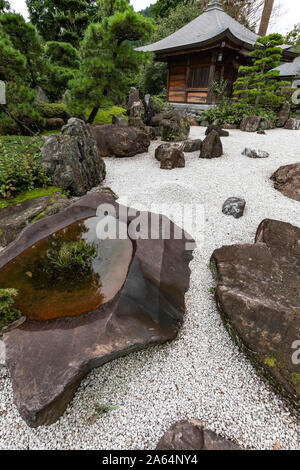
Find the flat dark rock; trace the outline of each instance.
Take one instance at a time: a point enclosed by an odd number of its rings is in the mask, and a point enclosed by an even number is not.
[[[280,221],[265,219],[258,228],[254,244],[226,246],[214,251],[211,261],[212,270],[216,275],[218,282],[216,290],[216,302],[224,322],[230,333],[250,358],[259,371],[263,373],[282,395],[288,399],[294,409],[299,413],[300,383],[300,366],[299,362],[300,350],[297,333],[300,329],[300,228]]]
[[[239,450],[242,449],[231,441],[225,439],[213,432],[204,428],[202,424],[199,420],[193,420],[189,421],[185,420],[173,424],[167,432],[161,438],[156,448],[158,450],[174,450],[178,451],[209,450]]]
[[[101,157],[131,157],[141,153],[147,152],[150,144],[150,140],[149,136],[145,130],[140,129],[133,127],[127,127],[108,124],[98,125],[92,127],[92,132],[96,140]]]
[[[91,369],[123,355],[174,339],[182,323],[185,310],[185,294],[189,286],[190,270],[188,265],[192,258],[191,251],[186,251],[186,242],[191,240],[184,237],[180,240],[173,238],[175,224],[171,223],[171,240],[128,239],[132,246],[132,257],[124,283],[117,294],[97,310],[76,317],[62,318],[49,321],[27,321],[19,327],[4,335],[6,350],[6,361],[10,371],[14,395],[14,401],[23,419],[32,427],[53,423],[61,416],[74,394],[82,379]],[[119,213],[119,206],[111,195],[104,191],[97,193],[90,193],[82,198],[60,213],[28,226],[21,234],[18,239],[0,254],[0,269],[28,248],[45,238],[75,222],[95,216],[99,205],[108,204],[115,209],[117,219],[125,224],[124,216]],[[149,220],[148,236],[151,232],[150,213]],[[164,216],[159,221],[167,220]],[[133,220],[129,218],[128,224]]]
[[[14,240],[21,231],[37,217],[44,217],[52,215],[64,209],[71,204],[71,201],[59,193],[55,193],[54,195],[39,197],[27,200],[18,204],[8,206],[8,207],[0,211],[0,246],[6,246]]]
[[[274,187],[284,195],[292,199],[296,200],[300,202],[300,163],[296,163],[294,164],[286,165],[279,168],[271,177],[274,182]]]

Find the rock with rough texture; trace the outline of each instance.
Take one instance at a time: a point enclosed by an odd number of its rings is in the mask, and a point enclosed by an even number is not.
[[[132,127],[115,126],[115,125],[106,124],[102,125],[93,126],[92,129],[93,134],[96,140],[101,157],[131,157],[141,153],[147,152],[150,144],[149,135],[143,130]]]
[[[70,205],[71,201],[59,193],[55,193],[54,195],[39,197],[27,200],[18,204],[11,205],[0,211],[0,246],[6,246],[13,241],[26,226],[31,223],[40,218],[50,216],[64,209]]]
[[[233,129],[237,129],[238,126],[235,124],[228,123],[224,123],[223,128],[224,129],[230,130]]]
[[[266,135],[266,132],[264,130],[260,130],[256,132],[258,133],[256,134],[262,135]]]
[[[227,215],[231,215],[235,218],[239,218],[243,216],[245,207],[246,206],[246,202],[243,198],[237,197],[229,197],[224,203],[222,208],[222,212]]]
[[[298,119],[290,118],[292,119],[288,119],[284,126],[285,129],[294,130],[300,130],[300,121],[299,117]]]
[[[146,129],[146,126],[141,117],[131,117],[130,115],[129,120],[129,126],[144,130]]]
[[[145,119],[147,127],[151,125],[152,116],[153,117],[155,113],[154,110],[153,102],[150,94],[146,94],[144,98]]]
[[[300,163],[296,163],[294,164],[286,165],[279,168],[271,177],[274,182],[274,187],[284,195],[292,199],[296,200],[300,202]]]
[[[0,366],[5,366],[6,364],[6,359],[5,346],[4,342],[0,339]]]
[[[162,169],[166,169],[170,170],[176,168],[184,168],[185,166],[185,160],[183,151],[181,150],[179,146],[175,145],[170,145],[161,149],[159,153],[159,158],[161,163],[160,168]]]
[[[140,100],[139,92],[135,87],[131,87],[128,98],[127,105],[128,114],[129,114],[134,102],[139,102]]]
[[[185,152],[189,153],[190,152],[195,152],[201,150],[202,144],[202,140],[200,139],[197,139],[193,140],[187,140],[183,142],[182,141],[181,148],[183,152]]]
[[[290,104],[287,100],[282,106],[278,114],[277,125],[279,127],[284,127],[290,116],[291,108]]]
[[[248,132],[256,132],[259,128],[261,121],[261,117],[253,115],[252,116],[248,116],[244,117],[240,125],[240,129],[243,131]]]
[[[188,115],[187,118],[189,122],[190,126],[197,126],[197,127],[199,126],[199,122],[196,117],[192,115]]]
[[[90,370],[118,357],[175,339],[182,322],[185,309],[185,294],[189,287],[191,251],[186,251],[186,243],[191,241],[184,233],[182,239],[176,239],[175,225],[163,216],[159,216],[159,225],[170,223],[171,236],[167,239],[151,239],[151,218],[149,213],[145,213],[149,222],[145,227],[143,239],[127,238],[123,244],[122,253],[130,255],[121,273],[118,269],[118,290],[96,310],[75,317],[59,318],[49,321],[28,321],[3,336],[6,349],[6,363],[9,369],[14,393],[14,401],[23,419],[32,427],[53,423],[60,417],[73,397],[82,379]],[[126,219],[115,199],[106,192],[99,192],[86,195],[61,213],[45,219],[27,227],[13,244],[0,253],[0,269],[21,253],[41,240],[73,223],[88,219],[92,221],[90,225],[95,231],[98,224],[96,216],[101,220],[107,212],[117,220],[117,224],[125,225],[125,233],[130,233],[130,224],[136,218],[130,216]],[[106,273],[113,279],[112,286],[117,282],[116,273]],[[105,207],[102,213],[99,207]],[[96,233],[92,232],[94,238]]]
[[[216,131],[219,135],[221,137],[225,137],[229,136],[229,132],[228,131],[223,129],[217,125],[212,124],[208,126],[206,130],[205,135],[208,135],[212,130]]]
[[[223,438],[210,430],[205,429],[201,421],[195,419],[190,421],[184,420],[185,421],[180,421],[172,425],[159,441],[156,449],[159,450],[191,451],[198,450],[238,450],[241,448],[232,442]]]
[[[216,302],[225,325],[232,336],[261,372],[289,401],[296,410],[300,412],[300,381],[299,344],[296,332],[300,331],[300,294],[299,283],[300,261],[300,228],[291,225],[280,221],[265,219],[258,228],[254,244],[226,246],[214,251],[211,261],[212,269],[218,280],[216,291]]]
[[[129,125],[127,120],[124,116],[116,114],[112,116],[112,124],[124,127],[127,127]]]
[[[173,147],[179,148],[181,146],[178,144],[165,143],[158,146],[155,151],[155,156],[156,160],[161,161],[163,156],[167,150],[168,149],[172,146]]]
[[[166,118],[162,119],[159,125],[160,132],[162,140],[169,141],[181,141],[187,139],[190,131],[190,125],[188,121],[184,116],[180,116],[174,113],[169,117],[171,118]]]
[[[203,140],[202,145],[200,153],[200,158],[208,158],[208,159],[221,157],[223,153],[223,148],[221,140],[219,134],[215,131],[214,130],[210,132],[210,134]]]
[[[52,135],[46,140],[42,149],[42,161],[48,175],[52,180],[55,185],[69,191],[71,195],[81,196],[94,187],[100,185],[104,180],[106,175],[105,164],[99,153],[96,142],[91,132],[89,126],[83,121],[75,118],[69,119],[67,126],[63,127],[60,135]]]
[[[274,125],[272,121],[270,120],[262,120],[260,123],[260,129],[261,131],[273,129],[274,127]]]
[[[46,121],[46,129],[49,130],[59,130],[65,125],[65,121],[61,118],[47,118]]]
[[[244,155],[250,158],[267,158],[271,155],[269,153],[258,149],[248,147],[243,150],[242,155]]]
[[[40,86],[36,86],[35,89],[35,90],[37,93],[36,100],[42,102],[49,103],[49,99],[44,91]]]

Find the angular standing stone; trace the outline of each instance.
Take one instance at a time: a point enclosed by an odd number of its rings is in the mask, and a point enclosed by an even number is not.
[[[240,128],[242,131],[249,132],[256,132],[259,128],[261,122],[261,118],[258,116],[253,115],[251,116],[244,117],[241,123]]]
[[[214,130],[210,132],[210,134],[203,140],[202,145],[200,153],[200,158],[208,158],[208,159],[221,157],[223,154],[223,148],[221,140],[219,134]]]

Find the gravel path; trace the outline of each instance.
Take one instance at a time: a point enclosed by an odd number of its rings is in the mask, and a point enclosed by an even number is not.
[[[107,183],[124,201],[125,196],[130,204],[164,202],[168,204],[194,202],[203,205],[205,213],[203,230],[204,240],[194,252],[190,290],[187,294],[187,312],[184,325],[177,339],[171,343],[119,359],[91,372],[84,380],[65,414],[54,425],[33,430],[24,424],[12,402],[12,391],[6,368],[0,368],[0,449],[153,449],[164,431],[177,420],[187,418],[199,418],[209,428],[247,448],[272,449],[276,442],[284,449],[300,449],[300,426],[280,399],[259,376],[233,343],[222,324],[210,288],[213,284],[208,263],[213,250],[225,244],[252,242],[258,225],[265,218],[275,218],[300,226],[300,203],[286,198],[274,189],[269,177],[279,166],[299,161],[300,132],[277,129],[266,132],[267,136],[231,131],[229,137],[223,139],[225,156],[214,160],[198,160],[198,153],[186,154],[186,168],[169,171],[161,170],[153,155],[158,142],[152,144],[149,153],[128,159],[107,160]],[[228,197],[241,195],[247,200],[244,217],[237,220],[222,214],[221,209],[223,203]],[[120,407],[90,425],[86,422],[94,412],[95,403]],[[270,153],[270,158],[259,160],[245,157],[240,154],[246,146],[255,146]],[[203,137],[205,128],[192,127],[191,138]]]

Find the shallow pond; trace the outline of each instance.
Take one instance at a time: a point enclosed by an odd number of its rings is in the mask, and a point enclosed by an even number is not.
[[[35,244],[16,257],[0,270],[0,288],[15,288],[19,291],[15,305],[29,320],[38,321],[44,321],[64,317],[72,317],[96,310],[102,305],[112,299],[121,288],[125,281],[132,256],[132,244],[130,240],[98,240],[96,233],[96,229],[99,217],[91,217],[72,224]],[[88,244],[92,243],[95,251],[95,256],[91,261],[90,267],[83,272],[79,269],[66,270],[49,267],[49,252],[67,242],[85,240]]]

